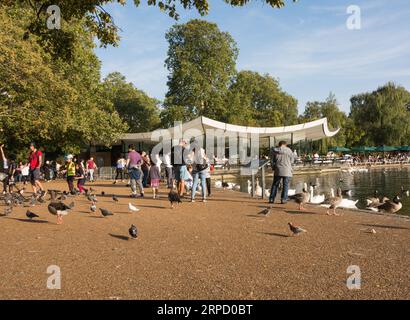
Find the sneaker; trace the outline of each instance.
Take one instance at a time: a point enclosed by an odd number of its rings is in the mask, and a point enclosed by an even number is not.
[[[142,198],[144,198],[144,193],[141,193],[140,196]]]

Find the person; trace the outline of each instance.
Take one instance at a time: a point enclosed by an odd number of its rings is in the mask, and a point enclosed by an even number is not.
[[[76,177],[76,165],[74,161],[73,160],[74,157],[70,154],[66,156],[66,164],[65,168],[66,172],[66,178],[69,190],[69,191],[71,194],[75,194],[74,185],[74,181]]]
[[[119,177],[121,177],[121,182],[124,182],[124,170],[126,162],[126,161],[122,156],[117,160],[116,167],[116,176],[114,181],[113,184],[116,184]]]
[[[191,202],[195,202],[195,195],[199,180],[200,178],[201,183],[201,187],[202,201],[206,203],[206,178],[208,165],[207,161],[208,159],[203,148],[199,146],[199,142],[195,141],[192,150],[194,151],[193,160],[193,185],[191,193]]]
[[[173,187],[173,183],[174,177],[173,168],[171,160],[171,153],[169,152],[165,153],[164,152],[163,158],[165,167],[165,171],[167,182],[167,188],[171,188],[170,189]]]
[[[209,159],[208,160],[207,162],[208,166],[206,169],[206,178],[207,194],[209,198],[211,195],[211,171],[212,167],[211,167]]]
[[[295,161],[295,156],[291,149],[287,147],[286,141],[280,141],[277,148],[272,148],[271,153],[271,164],[274,171],[274,179],[272,185],[269,199],[269,203],[274,203],[275,198],[281,181],[283,185],[281,197],[281,203],[284,204],[288,201],[288,193],[289,183],[292,176],[292,165]]]
[[[128,169],[130,179],[130,183],[132,192],[131,197],[136,198],[137,196],[137,186],[141,197],[144,197],[144,192],[141,180],[142,174],[141,165],[143,161],[140,154],[135,150],[135,146],[132,144],[129,145],[129,150],[126,165]]]
[[[143,162],[141,166],[142,172],[143,172],[142,183],[143,187],[146,188],[148,183],[149,177],[150,167],[151,165],[149,157],[145,151],[143,151],[142,150],[141,155]]]
[[[31,142],[30,145],[29,166],[29,173],[30,181],[32,185],[34,195],[35,193],[36,195],[39,190],[41,194],[43,197],[45,193],[45,192],[41,183],[40,182],[40,170],[43,158],[43,155],[41,151],[36,149],[35,143]]]
[[[21,183],[22,181],[22,167],[23,165],[21,160],[18,164],[18,165],[15,172],[15,180],[17,183]]]
[[[22,165],[21,169],[22,177],[22,181],[25,186],[29,180],[29,164],[27,162],[23,165]]]
[[[161,162],[158,155],[156,155],[156,163],[152,164],[149,170],[150,183],[153,193],[153,199],[157,199],[159,198],[158,191],[161,177],[160,170]]]
[[[186,166],[187,168],[187,174],[184,180],[185,180],[185,187],[188,193],[192,191],[193,183],[193,175],[192,177],[193,168],[191,164],[190,164]]]
[[[0,147],[0,153],[2,157],[3,163],[3,168],[2,172],[3,172],[2,178],[3,186],[3,194],[7,193],[7,188],[9,185],[10,181],[10,171],[8,159],[6,157],[4,151],[4,144],[1,144]],[[9,192],[10,190],[11,192],[10,188],[9,186]]]
[[[46,182],[51,181],[53,177],[53,173],[50,161],[47,160],[44,165],[43,168],[44,174],[44,178]]]
[[[89,157],[91,158],[87,161],[87,171],[89,176],[89,180],[90,182],[94,182],[94,173],[97,168],[97,166],[95,162],[93,157]]]
[[[76,175],[75,179],[77,180],[77,187],[81,195],[82,194],[87,190],[84,187],[84,186],[86,182],[86,177],[84,164],[81,160],[79,164],[78,162],[76,165]]]
[[[184,173],[186,168],[186,164],[184,160],[184,154],[187,148],[187,144],[185,140],[181,139],[178,145],[177,145],[172,148],[171,158],[171,162],[173,166],[174,175],[174,179],[177,185],[177,191],[181,197],[183,195],[185,188],[185,181],[181,176],[181,172]]]

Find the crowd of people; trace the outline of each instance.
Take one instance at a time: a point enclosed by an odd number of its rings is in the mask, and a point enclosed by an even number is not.
[[[152,158],[146,151],[137,151],[133,144],[129,145],[127,156],[120,156],[116,162],[116,172],[113,184],[124,183],[131,188],[131,198],[144,197],[144,189],[151,188],[154,199],[159,198],[159,188],[161,180],[166,181],[167,188],[176,190],[180,197],[189,197],[193,202],[198,191],[201,195],[203,203],[211,194],[211,172],[214,168],[204,150],[196,142],[189,144],[182,139],[179,144],[175,146],[167,153],[163,153],[161,158],[159,154]],[[17,163],[15,158],[11,156],[7,157],[4,145],[0,145],[0,153],[3,164],[0,176],[3,186],[3,193],[12,192],[17,183],[31,183],[33,193],[41,197],[45,193],[41,180],[46,182],[60,178],[66,179],[69,192],[73,194],[87,192],[86,183],[95,181],[98,168],[92,156],[87,160],[79,159],[73,155],[69,154],[64,157],[64,162],[45,160],[42,152],[36,148],[35,143],[31,143],[26,162],[21,160]]]

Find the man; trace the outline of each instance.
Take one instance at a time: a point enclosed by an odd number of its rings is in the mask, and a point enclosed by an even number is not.
[[[143,161],[141,156],[135,149],[135,145],[131,144],[128,149],[129,150],[126,165],[128,169],[129,174],[132,193],[131,195],[132,199],[137,197],[137,185],[139,190],[141,197],[144,197],[144,193],[142,183],[141,181],[142,175],[141,165]]]
[[[272,148],[271,153],[272,168],[274,171],[274,179],[272,184],[270,196],[269,203],[274,203],[274,202],[281,180],[283,185],[281,197],[281,203],[284,204],[288,201],[288,189],[290,180],[292,176],[292,165],[295,160],[295,156],[291,149],[287,147],[287,143],[284,141],[280,141],[277,148]]]
[[[94,161],[93,157],[89,157],[91,158],[87,161],[87,171],[89,175],[89,180],[90,182],[94,182],[94,173],[97,168],[97,167]]]
[[[183,196],[185,188],[185,182],[184,177],[181,177],[181,171],[184,175],[184,172],[186,172],[186,164],[183,157],[187,155],[183,154],[187,151],[187,144],[185,140],[181,139],[180,140],[179,144],[173,147],[172,148],[171,158],[171,162],[173,166],[174,176],[175,181],[177,185],[177,190],[180,196]]]
[[[171,161],[171,152],[164,152],[163,158],[163,162],[165,166],[165,170],[167,181],[167,187],[171,189],[173,186],[173,179],[174,181],[173,174],[173,169]]]
[[[29,175],[33,190],[34,195],[35,193],[36,195],[38,191],[40,191],[42,196],[46,193],[43,189],[42,185],[39,180],[40,180],[40,170],[43,158],[43,155],[41,151],[36,149],[35,143],[31,142],[30,145],[29,166]]]

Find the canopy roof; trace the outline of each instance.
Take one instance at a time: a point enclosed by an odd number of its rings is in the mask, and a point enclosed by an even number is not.
[[[279,127],[257,127],[241,126],[229,124],[201,116],[188,122],[184,123],[179,127],[174,127],[167,129],[159,129],[153,132],[135,133],[130,133],[124,134],[121,140],[126,141],[132,141],[151,142],[153,136],[169,136],[173,139],[178,138],[175,134],[182,131],[183,137],[186,138],[195,137],[191,133],[196,132],[196,136],[204,134],[207,129],[221,130],[223,132],[229,134],[258,134],[260,138],[275,138],[276,141],[283,140],[295,143],[301,140],[318,140],[336,135],[340,129],[330,131],[328,127],[327,118],[324,118],[310,122],[296,125]]]

